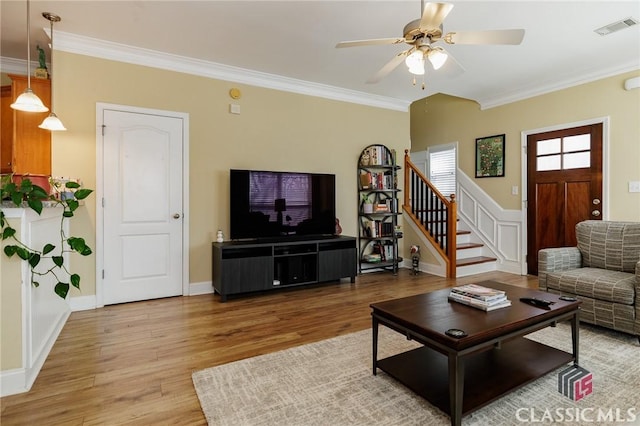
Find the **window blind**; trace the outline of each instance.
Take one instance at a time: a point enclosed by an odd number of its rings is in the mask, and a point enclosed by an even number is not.
[[[432,184],[446,197],[456,193],[456,171],[457,167],[456,162],[456,148],[451,146],[446,149],[429,152],[429,178]]]

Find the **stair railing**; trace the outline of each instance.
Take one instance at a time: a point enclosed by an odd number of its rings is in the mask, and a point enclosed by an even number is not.
[[[404,189],[403,210],[414,222],[445,261],[448,278],[456,278],[456,242],[457,220],[457,208],[455,198],[455,194],[451,194],[449,199],[442,195],[415,165],[410,161],[409,150],[405,150],[404,173]]]

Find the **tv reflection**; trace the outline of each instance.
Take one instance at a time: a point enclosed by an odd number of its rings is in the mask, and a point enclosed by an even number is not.
[[[259,238],[296,235],[320,235],[327,234],[327,223],[335,224],[334,212],[328,210],[324,210],[318,214],[310,215],[303,215],[307,217],[299,222],[295,222],[291,215],[282,213],[286,210],[276,211],[274,215],[267,214],[260,210],[256,210],[249,213],[243,222],[247,225],[247,232]]]

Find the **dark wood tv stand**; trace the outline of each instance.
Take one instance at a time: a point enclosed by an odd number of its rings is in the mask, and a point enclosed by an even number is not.
[[[228,295],[238,294],[339,280],[348,277],[354,283],[357,272],[357,259],[356,238],[345,236],[330,236],[326,237],[297,238],[292,240],[232,241],[212,244],[213,269],[212,273],[214,290],[221,295],[221,301],[225,303]]]

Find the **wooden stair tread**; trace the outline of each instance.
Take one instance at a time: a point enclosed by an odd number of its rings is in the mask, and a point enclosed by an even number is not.
[[[474,248],[483,247],[483,244],[479,243],[467,242],[469,243],[461,243],[457,244],[456,249],[458,250],[469,249]]]
[[[498,260],[496,258],[481,256],[477,256],[479,257],[473,257],[467,258],[457,259],[456,264],[457,267],[463,266],[467,266],[477,264],[490,262]]]
[[[457,230],[456,233],[456,235],[464,235],[471,234],[471,232],[467,230]]]

